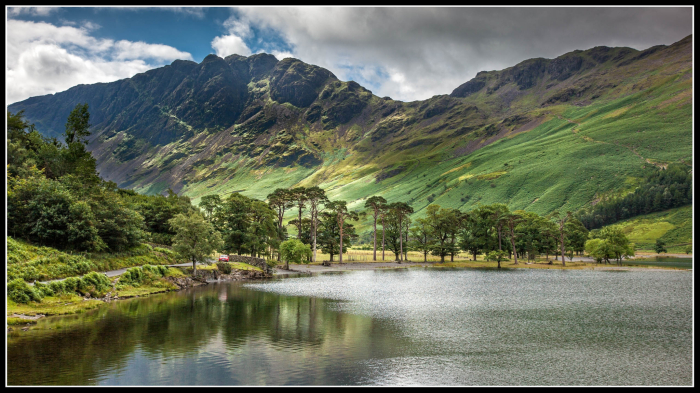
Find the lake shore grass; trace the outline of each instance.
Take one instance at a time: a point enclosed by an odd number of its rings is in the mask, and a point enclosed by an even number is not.
[[[182,289],[167,278],[176,279],[188,277],[188,267],[176,268],[170,267],[166,276],[140,285],[116,285],[120,276],[109,277],[113,288],[107,298],[86,298],[77,294],[44,297],[40,302],[17,303],[7,298],[6,319],[6,326],[21,325],[28,323],[35,323],[36,319],[46,316],[75,314],[91,310],[111,301],[136,297],[140,297]],[[242,263],[234,262],[232,268],[237,271],[261,270],[260,268]],[[215,264],[199,267],[198,270],[213,270],[217,268]],[[193,268],[189,267],[190,275]]]

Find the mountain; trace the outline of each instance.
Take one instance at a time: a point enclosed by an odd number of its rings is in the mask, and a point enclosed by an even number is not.
[[[483,71],[447,95],[435,96],[425,101],[403,102],[376,96],[355,82],[338,80],[331,71],[290,58],[279,61],[271,54],[219,57],[210,54],[200,63],[178,60],[166,66],[114,82],[76,86],[64,92],[32,98],[8,106],[10,112],[22,111],[43,135],[60,136],[70,110],[78,103],[88,102],[93,133],[89,145],[102,177],[139,192],[159,193],[169,188],[198,200],[203,195],[236,191],[261,199],[278,187],[319,185],[334,199],[348,199],[351,208],[361,208],[367,196],[382,195],[389,200],[409,202],[420,216],[429,203],[468,210],[480,203],[504,202],[512,209],[526,209],[543,215],[557,209],[575,210],[608,195],[632,190],[645,172],[675,162],[692,163],[692,35],[669,46],[660,45],[644,50],[602,47],[570,52],[553,59],[533,58],[501,71]]]

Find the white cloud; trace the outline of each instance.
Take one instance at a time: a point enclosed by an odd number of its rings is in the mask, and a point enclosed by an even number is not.
[[[59,9],[56,7],[8,7],[7,12],[8,16],[12,17],[21,15],[40,16],[47,16]]]
[[[78,28],[70,26],[56,26],[48,23],[23,21],[10,19],[7,23],[6,56],[6,99],[8,104],[34,96],[47,94],[63,91],[78,84],[87,84],[101,82],[109,82],[133,76],[177,59],[192,59],[191,54],[163,44],[149,44],[144,42],[116,41],[96,38],[89,35],[89,31],[97,27],[93,25]]]
[[[168,45],[156,44],[150,44],[142,42],[134,42],[123,40],[114,43],[115,54],[114,58],[121,60],[132,59],[146,59],[150,58],[163,61],[178,59],[187,59],[192,60],[190,53],[182,52]]]
[[[226,35],[224,36],[217,36],[211,43],[212,48],[215,49],[217,56],[224,57],[234,54],[245,56],[251,55],[251,51],[241,38],[235,35]]]
[[[286,51],[281,51],[274,50],[270,52],[278,59],[276,60],[281,60],[285,58],[292,58],[296,57],[290,52]],[[262,53],[265,51],[260,51],[257,53]]]
[[[239,37],[245,38],[251,35],[251,30],[249,24],[241,20],[236,19],[232,18],[228,18],[224,23],[224,27],[226,27],[230,33]]]
[[[251,35],[251,30],[249,24],[244,21],[231,17],[224,22],[224,27],[227,28],[229,34],[215,37],[211,44],[217,55],[221,57],[225,57],[232,54],[247,56],[253,53],[243,40]]]

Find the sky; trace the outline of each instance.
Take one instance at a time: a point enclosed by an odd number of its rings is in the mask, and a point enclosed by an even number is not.
[[[183,59],[199,62],[210,53],[223,57],[233,54],[247,56],[262,52],[274,54],[278,59],[292,57],[328,69],[343,81],[354,80],[378,95],[404,101],[424,100],[438,94],[447,94],[482,71],[501,70],[533,57],[553,58],[577,49],[585,50],[597,46],[626,46],[641,50],[660,44],[669,45],[693,33],[693,7],[527,7],[523,8],[507,7],[233,7],[8,7],[6,13],[6,104],[10,104],[30,97],[64,91],[75,85],[115,81]]]

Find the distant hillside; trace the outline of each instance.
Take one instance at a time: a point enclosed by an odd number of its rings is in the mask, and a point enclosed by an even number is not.
[[[391,200],[411,203],[419,217],[430,202],[467,211],[480,203],[504,202],[512,209],[526,209],[543,215],[557,209],[574,210],[596,201],[601,195],[633,185],[646,172],[672,162],[692,163],[692,35],[674,44],[641,50],[601,47],[570,52],[554,59],[529,59],[505,70],[482,72],[447,95],[436,96],[424,101],[402,102],[376,96],[355,82],[341,82],[328,70],[290,58],[280,61],[268,54],[220,57],[209,55],[200,63],[177,60],[170,65],[115,82],[77,86],[57,94],[31,98],[7,107],[12,112],[22,110],[44,135],[60,135],[70,110],[78,103],[89,103],[93,135],[89,145],[103,177],[140,192],[161,193],[169,187],[194,198],[195,204],[202,195],[235,191],[262,199],[277,187],[320,185],[332,198],[349,200],[351,208],[361,208],[365,197],[377,194]]]

